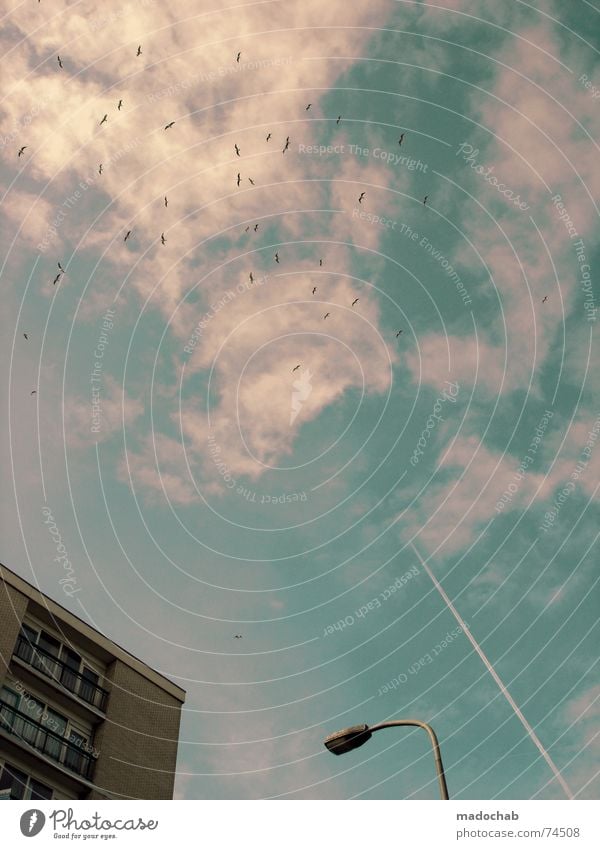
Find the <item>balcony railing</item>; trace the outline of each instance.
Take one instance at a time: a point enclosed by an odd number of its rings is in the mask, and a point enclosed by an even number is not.
[[[34,645],[25,637],[19,636],[14,652],[14,655],[84,701],[105,713],[108,696],[108,691],[104,689],[45,650],[38,646]]]
[[[84,751],[78,746],[50,730],[41,723],[35,721],[17,709],[0,700],[0,727],[11,735],[28,744],[38,751],[75,773],[87,779],[91,779],[94,762],[92,755]]]

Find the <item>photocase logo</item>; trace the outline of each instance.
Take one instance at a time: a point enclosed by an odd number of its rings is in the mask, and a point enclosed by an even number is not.
[[[294,381],[291,403],[290,425],[292,425],[302,408],[303,402],[307,400],[312,391],[311,377],[312,377],[310,370],[301,371],[299,378]]]
[[[23,835],[29,837],[35,836],[41,832],[45,824],[45,815],[40,809],[30,809],[22,814],[20,821],[20,828]]]

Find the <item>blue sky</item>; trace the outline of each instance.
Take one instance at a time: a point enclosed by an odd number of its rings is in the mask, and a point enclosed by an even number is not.
[[[594,383],[597,307],[600,78],[598,10],[583,0],[570,4],[451,0],[357,4],[276,2],[162,7],[151,1],[126,5],[56,4],[13,8],[1,38],[5,84],[1,108],[4,410],[1,561],[187,689],[176,782],[177,798],[435,798],[437,791],[428,741],[418,729],[382,733],[362,749],[335,759],[322,746],[323,737],[344,725],[415,717],[437,729],[452,798],[557,798],[598,796],[597,552],[600,409]],[[42,508],[51,508],[75,571],[78,593],[65,595]],[[429,577],[424,560],[514,701],[509,701]]]

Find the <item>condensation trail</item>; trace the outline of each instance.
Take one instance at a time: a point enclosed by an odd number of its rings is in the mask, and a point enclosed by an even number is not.
[[[500,678],[485,654],[473,636],[448,596],[420,554],[415,545],[410,543],[422,566],[427,573],[448,607],[458,622],[470,642],[513,710],[542,756],[550,768],[569,799],[574,799],[573,793],[554,762],[548,753]]]

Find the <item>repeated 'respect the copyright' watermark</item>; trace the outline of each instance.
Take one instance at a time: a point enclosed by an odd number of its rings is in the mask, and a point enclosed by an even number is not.
[[[406,585],[411,579],[419,574],[418,566],[413,566],[409,571],[398,577],[394,583],[390,585],[375,597],[365,604],[361,605],[353,614],[350,614],[336,623],[325,627],[323,636],[327,636],[337,631],[341,631],[348,627],[352,626],[356,621],[364,618],[372,611],[381,607],[383,602],[387,601],[396,591]]]

